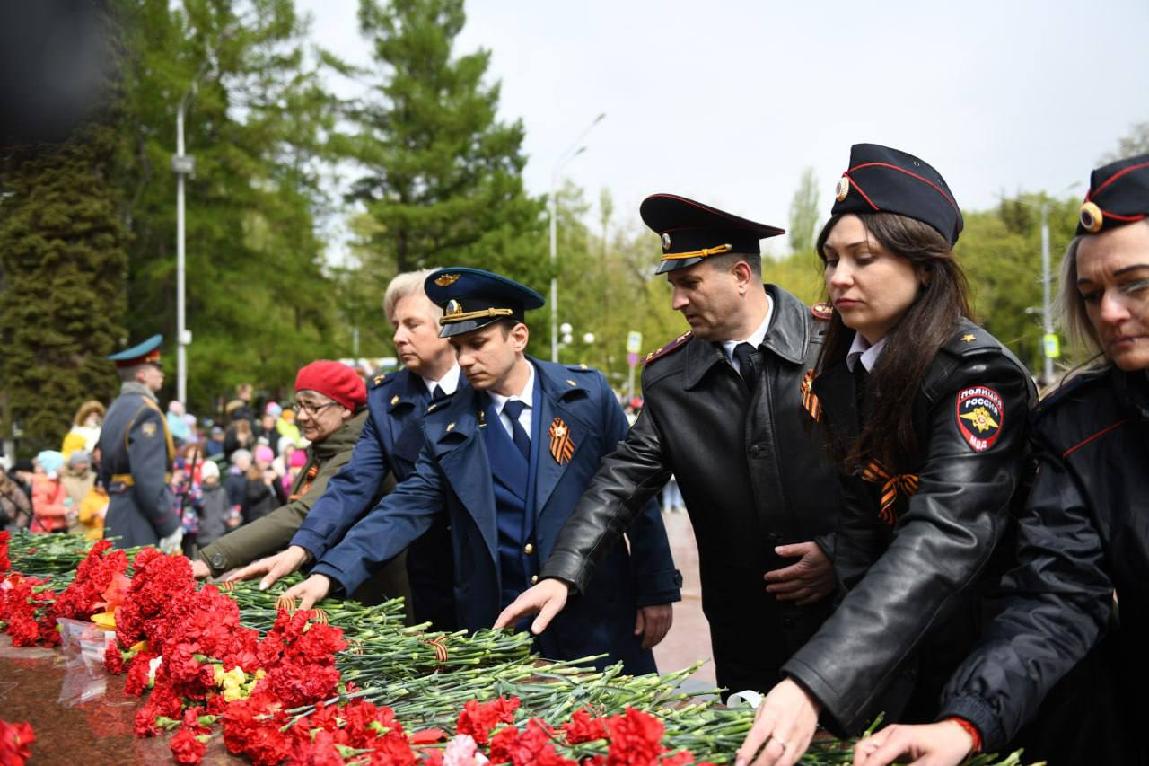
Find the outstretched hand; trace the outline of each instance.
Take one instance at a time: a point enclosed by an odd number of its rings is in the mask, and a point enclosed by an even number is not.
[[[957,766],[969,755],[974,743],[969,733],[953,720],[948,720],[928,725],[892,725],[858,741],[854,749],[854,766],[884,766],[904,757],[917,766]]]
[[[775,685],[758,707],[755,721],[736,755],[734,766],[792,766],[798,762],[807,750],[816,730],[820,707],[807,692],[792,680],[787,679]]]
[[[266,590],[278,580],[299,569],[306,561],[308,555],[305,549],[294,545],[272,556],[258,560],[245,567],[236,570],[227,577],[226,581],[233,581],[250,579],[264,574],[259,585],[260,590]]]
[[[285,591],[281,599],[299,599],[297,608],[303,610],[310,609],[318,602],[324,599],[329,593],[331,586],[331,581],[328,577],[321,575],[313,575]]]
[[[538,614],[530,627],[531,634],[538,635],[547,628],[551,621],[565,606],[569,591],[569,586],[560,580],[549,578],[543,580],[522,593],[500,613],[495,622],[494,628],[499,629],[513,625],[521,619],[531,615]]]

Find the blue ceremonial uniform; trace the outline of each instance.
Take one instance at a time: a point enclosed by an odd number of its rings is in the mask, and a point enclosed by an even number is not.
[[[100,480],[110,494],[104,532],[105,538],[117,538],[115,545],[121,548],[157,544],[160,539],[174,533],[180,524],[175,498],[169,487],[171,461],[174,456],[174,449],[165,417],[152,392],[141,383],[122,383],[121,393],[112,404],[103,423],[98,446],[101,455]]]
[[[431,398],[422,379],[407,369],[394,374],[376,376],[368,391],[368,418],[348,464],[330,480],[327,490],[312,508],[292,539],[292,544],[302,547],[318,560],[383,496],[385,482],[389,471],[399,483],[413,472],[423,442],[422,422]],[[445,520],[441,520],[408,546],[407,565],[415,622],[430,622],[439,630],[456,630],[455,615],[451,591],[452,585],[450,543]],[[467,385],[460,376],[460,388]]]
[[[335,580],[347,592],[353,591],[375,568],[396,555],[440,518],[448,520],[454,561],[454,597],[459,626],[472,630],[490,627],[509,601],[536,579],[540,563],[549,556],[561,528],[604,457],[626,436],[625,417],[606,381],[599,372],[533,360],[536,378],[528,464],[494,415],[490,395],[462,388],[447,402],[429,409],[424,425],[424,439],[415,472],[347,533],[343,541],[326,552],[312,571]],[[599,666],[621,660],[630,673],[654,672],[653,656],[633,634],[636,607],[678,601],[680,582],[657,506],[650,502],[629,531],[630,552],[621,540],[604,556],[590,584],[538,639],[538,648],[546,657],[568,659],[598,654],[609,655]]]

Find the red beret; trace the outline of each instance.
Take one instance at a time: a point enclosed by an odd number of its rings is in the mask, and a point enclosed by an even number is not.
[[[335,361],[327,360],[318,360],[304,366],[299,370],[295,383],[295,392],[310,390],[323,394],[348,409],[356,411],[366,404],[366,387],[364,381],[351,367]]]

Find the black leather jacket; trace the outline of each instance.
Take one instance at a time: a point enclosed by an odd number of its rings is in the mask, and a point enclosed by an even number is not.
[[[1042,403],[1034,417],[1034,435],[1040,463],[1034,487],[1019,523],[1018,567],[1006,579],[1008,605],[987,630],[982,643],[957,672],[948,688],[943,714],[962,716],[979,727],[987,751],[1001,748],[1033,716],[1046,693],[1089,651],[1110,624],[1114,589],[1119,599],[1117,627],[1111,636],[1117,651],[1121,709],[1137,727],[1149,720],[1147,644],[1149,637],[1149,381],[1144,372],[1128,373],[1108,368],[1078,375]],[[1147,749],[1143,736],[1135,737],[1143,759]]]
[[[914,708],[911,694],[929,698],[930,715],[936,711],[941,685],[973,644],[979,624],[974,588],[989,577],[985,570],[1002,535],[1011,522],[1011,500],[1026,474],[1028,410],[1036,395],[1025,367],[989,333],[964,320],[952,340],[940,349],[927,369],[912,410],[921,456],[888,477],[915,475],[919,486],[911,493],[903,483],[843,476],[844,510],[836,544],[836,567],[850,591],[822,629],[782,668],[823,704],[823,720],[835,730],[855,733],[884,710],[897,719],[899,706]],[[815,384],[831,433],[838,434],[859,428],[853,378],[840,359],[817,377]],[[882,518],[882,494],[897,490],[897,500]],[[923,677],[936,678],[932,690],[923,691]]]
[[[607,549],[649,498],[674,474],[688,508],[698,546],[703,608],[709,622],[719,685],[732,690],[770,688],[779,678],[779,667],[821,624],[832,605],[832,598],[804,608],[783,603],[765,592],[764,572],[793,563],[774,554],[775,546],[828,536],[836,525],[839,497],[835,472],[823,454],[819,428],[803,404],[803,380],[817,358],[825,323],[792,295],[774,286],[765,287],[774,304],[770,327],[754,358],[759,377],[753,397],[718,345],[687,335],[652,355],[643,373],[645,409],[618,449],[606,458],[565,527],[541,576],[561,578],[581,590],[588,583],[596,555]]]

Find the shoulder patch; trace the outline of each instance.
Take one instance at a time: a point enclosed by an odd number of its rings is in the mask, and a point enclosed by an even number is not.
[[[1005,409],[1003,399],[997,390],[986,386],[968,386],[958,391],[955,398],[955,420],[959,433],[965,442],[976,452],[985,452],[995,444],[1003,430]]]
[[[832,308],[828,303],[820,302],[810,306],[810,313],[816,320],[826,321],[830,320],[832,316]]]
[[[371,382],[371,387],[374,388],[380,386],[388,380],[388,376],[385,372],[374,376]]]
[[[644,365],[648,365],[657,360],[681,348],[693,338],[692,330],[687,332],[656,350],[648,354],[644,360]]]

